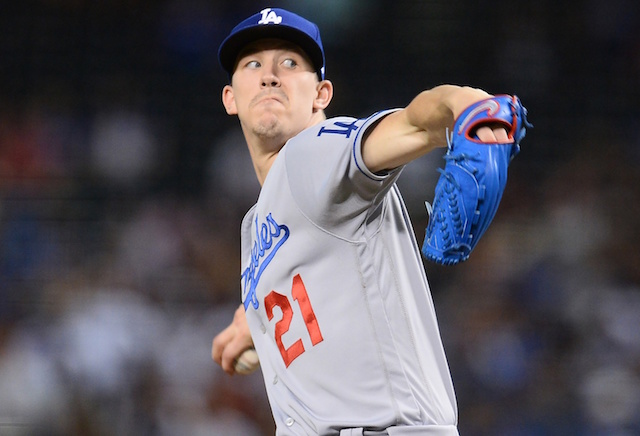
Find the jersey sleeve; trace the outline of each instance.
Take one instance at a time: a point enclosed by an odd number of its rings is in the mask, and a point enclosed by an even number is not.
[[[318,226],[351,235],[355,230],[347,227],[360,225],[380,203],[401,172],[401,167],[382,173],[374,173],[367,168],[362,157],[362,141],[367,129],[371,128],[385,116],[396,110],[388,110],[376,113],[365,119],[343,117],[331,118],[303,132],[288,142],[285,147],[286,169],[289,188],[301,212]]]
[[[400,109],[394,109],[378,112],[363,120],[363,123],[352,146],[352,151],[355,164],[358,170],[365,176],[373,181],[382,182],[389,179],[395,180],[402,169],[402,167],[389,171],[379,172],[375,173],[371,172],[364,162],[362,154],[362,142],[367,130],[374,127],[382,118]]]

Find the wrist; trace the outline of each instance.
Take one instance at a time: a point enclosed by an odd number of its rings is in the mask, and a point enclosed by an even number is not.
[[[458,87],[449,94],[446,103],[447,107],[450,109],[453,115],[453,119],[456,120],[460,115],[465,110],[474,103],[490,98],[492,95],[480,89],[465,86],[463,87]]]

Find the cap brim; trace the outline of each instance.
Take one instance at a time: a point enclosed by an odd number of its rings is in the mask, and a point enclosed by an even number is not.
[[[235,70],[237,58],[243,48],[250,43],[260,39],[271,38],[276,38],[291,42],[299,46],[309,57],[318,75],[322,76],[321,70],[324,64],[323,54],[315,41],[305,33],[295,28],[282,25],[272,26],[259,26],[247,28],[232,35],[225,39],[221,45],[219,51],[219,59],[220,63],[231,76]]]

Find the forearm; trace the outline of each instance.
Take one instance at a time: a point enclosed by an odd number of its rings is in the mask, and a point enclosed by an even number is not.
[[[418,129],[426,132],[428,138],[433,139],[444,137],[443,132],[448,128],[452,127],[457,116],[470,105],[480,100],[490,97],[485,91],[469,87],[463,87],[452,85],[442,85],[421,93],[405,108],[407,121]],[[430,144],[434,147],[446,145],[439,142],[439,144]]]
[[[437,148],[446,146],[446,129],[452,127],[455,119],[465,108],[474,103],[491,96],[485,92],[474,88],[449,85],[441,85],[430,90],[424,91],[417,95],[407,107],[386,117],[366,136],[363,147],[363,157],[369,169],[375,172],[400,166],[405,164]]]

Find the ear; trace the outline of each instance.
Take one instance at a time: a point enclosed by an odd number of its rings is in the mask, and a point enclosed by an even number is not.
[[[316,98],[313,106],[314,110],[322,110],[326,109],[331,101],[333,96],[333,85],[331,81],[327,80],[323,80],[318,83],[317,88],[317,93]]]
[[[233,92],[233,88],[229,85],[225,85],[222,91],[222,101],[228,115],[237,115],[238,113]]]

